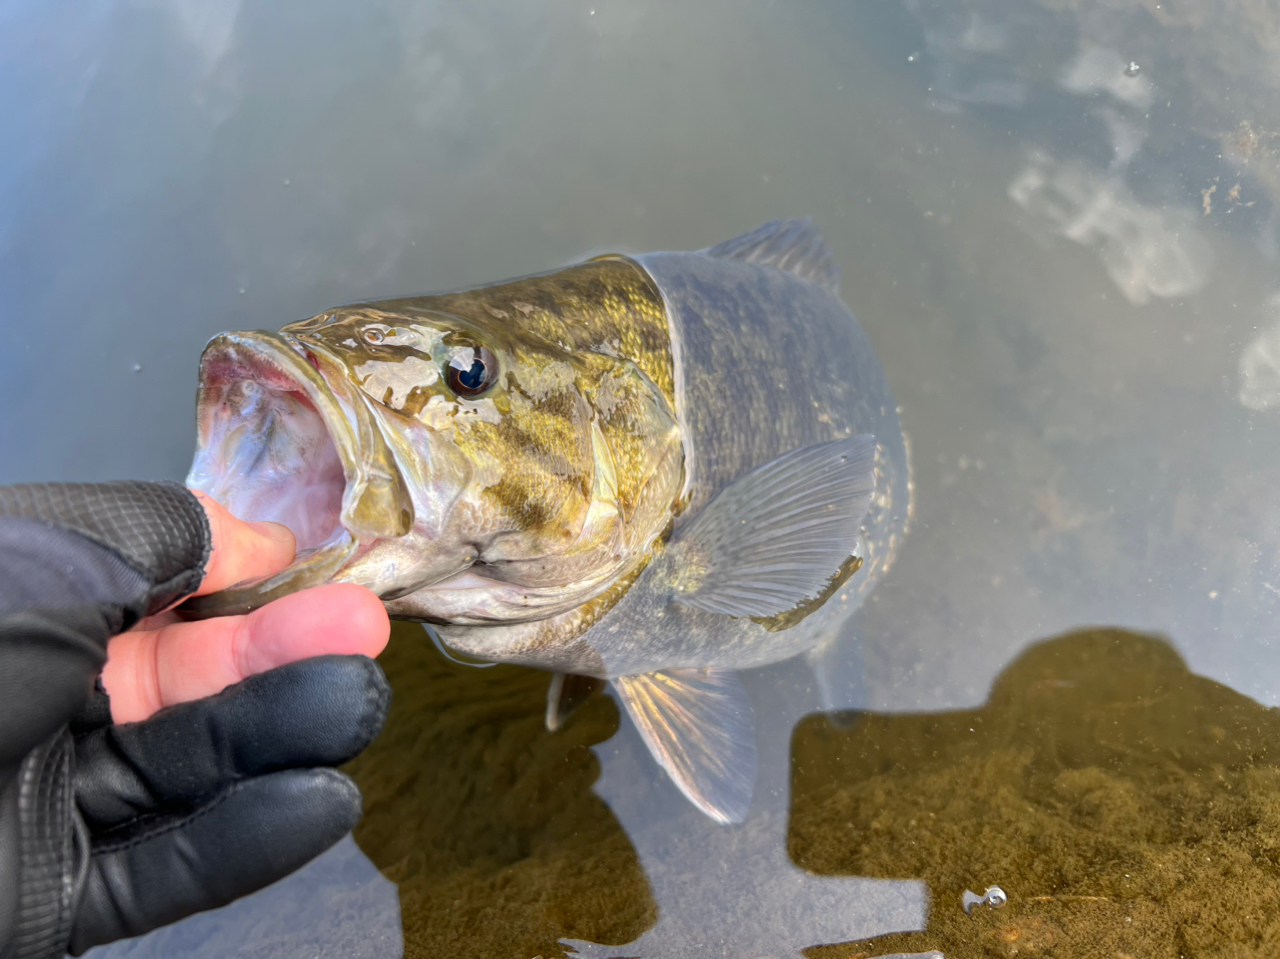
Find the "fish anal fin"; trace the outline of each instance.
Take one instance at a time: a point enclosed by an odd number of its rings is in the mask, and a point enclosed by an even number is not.
[[[771,221],[749,232],[722,242],[702,251],[708,256],[752,262],[788,271],[812,281],[834,293],[838,293],[839,268],[832,253],[811,220],[807,217],[802,219],[783,219]]]
[[[605,687],[605,681],[594,677],[557,672],[553,674],[548,690],[545,718],[546,729],[551,732],[555,732],[590,698]]]
[[[676,573],[673,601],[711,613],[769,620],[793,614],[797,623],[856,572],[861,526],[875,490],[875,437],[862,435],[793,450],[741,476],[721,491],[672,539],[669,547],[672,566]],[[790,620],[779,620],[779,628],[789,628]]]
[[[750,702],[735,672],[725,670],[677,668],[613,679],[620,698],[652,754],[688,799],[711,818],[723,824],[742,822],[750,806],[757,770],[757,754]]]

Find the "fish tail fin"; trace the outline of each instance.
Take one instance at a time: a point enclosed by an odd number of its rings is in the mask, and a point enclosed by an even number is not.
[[[838,294],[840,271],[834,257],[811,218],[783,219],[771,221],[747,233],[724,241],[702,251],[705,255],[766,265],[794,273]]]
[[[613,681],[624,706],[656,760],[690,801],[710,817],[723,824],[742,822],[749,810],[757,771],[757,755],[751,707],[736,672],[711,669],[672,669],[617,678]]]

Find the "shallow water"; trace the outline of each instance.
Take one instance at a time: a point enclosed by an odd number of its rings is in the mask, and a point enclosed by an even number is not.
[[[846,712],[824,718],[805,666],[793,662],[749,674],[763,767],[755,808],[741,828],[713,827],[659,776],[608,697],[596,700],[555,736],[540,729],[545,675],[509,668],[473,672],[442,662],[414,628],[399,631],[385,661],[398,694],[388,732],[354,767],[368,811],[355,839],[266,893],[99,955],[726,956],[833,956],[941,952],[945,955],[1273,955],[1280,935],[1271,889],[1280,858],[1274,706],[1280,701],[1280,304],[1276,199],[1280,184],[1280,24],[1266,5],[944,2],[362,4],[98,3],[60,11],[25,1],[0,11],[0,102],[9,144],[0,163],[0,284],[8,308],[0,373],[0,480],[182,477],[190,457],[196,359],[205,338],[224,328],[273,327],[341,302],[498,280],[604,251],[702,247],[774,217],[813,214],[843,266],[842,290],[880,355],[913,447],[917,501],[914,525],[895,567],[869,599],[844,647],[845,671],[860,681]],[[961,895],[997,884],[1007,905],[962,911]]]

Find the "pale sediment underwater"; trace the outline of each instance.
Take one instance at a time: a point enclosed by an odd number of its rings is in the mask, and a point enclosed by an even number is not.
[[[815,663],[895,556],[910,514],[910,484],[905,444],[884,374],[862,330],[838,296],[835,259],[809,221],[777,221],[702,251],[601,257],[557,271],[466,291],[351,305],[269,332],[221,334],[208,345],[202,361],[198,410],[199,447],[188,481],[248,519],[282,521],[298,535],[299,559],[278,576],[189,604],[192,616],[244,611],[285,593],[327,581],[356,582],[379,593],[392,616],[426,623],[449,647],[472,656],[611,681],[653,754],[691,800],[719,822],[740,821],[749,807],[756,770],[750,705],[734,672],[807,653]],[[585,684],[552,682],[548,725],[573,706]]]

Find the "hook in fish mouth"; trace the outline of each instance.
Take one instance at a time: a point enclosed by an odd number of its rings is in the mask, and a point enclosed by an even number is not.
[[[241,519],[278,521],[295,532],[299,552],[290,567],[266,579],[186,601],[178,611],[189,619],[247,612],[283,595],[331,580],[353,557],[379,540],[407,535],[414,525],[413,501],[393,455],[361,394],[350,388],[342,364],[323,349],[277,332],[222,333],[210,342],[202,355],[197,408],[198,448],[187,482],[192,489],[207,493]]]

